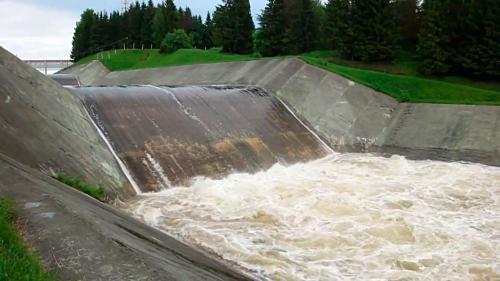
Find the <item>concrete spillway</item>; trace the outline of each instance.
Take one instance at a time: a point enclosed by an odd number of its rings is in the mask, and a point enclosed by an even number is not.
[[[86,87],[73,89],[82,99],[88,111],[130,170],[142,191],[154,191],[174,185],[187,184],[190,179],[196,176],[219,177],[235,172],[253,172],[266,169],[276,163],[291,164],[301,161],[308,161],[327,155],[328,148],[291,113],[283,103],[259,88],[251,87],[176,87],[130,86],[128,87]]]

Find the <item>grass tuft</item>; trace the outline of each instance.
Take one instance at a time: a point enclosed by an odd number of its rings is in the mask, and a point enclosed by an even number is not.
[[[0,198],[0,280],[19,281],[55,281],[56,278],[46,273],[36,257],[27,249],[15,226],[15,212],[14,202],[12,201]]]
[[[79,178],[75,178],[67,177],[62,175],[58,175],[55,179],[80,191],[102,202],[106,201],[105,200],[105,192],[103,187],[99,185],[98,186],[94,186],[86,183],[82,180]]]

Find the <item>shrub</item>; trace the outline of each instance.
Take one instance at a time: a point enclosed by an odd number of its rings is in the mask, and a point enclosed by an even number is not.
[[[167,34],[161,44],[160,49],[160,53],[171,53],[184,48],[191,48],[193,47],[191,38],[182,30],[178,29],[173,32]]]

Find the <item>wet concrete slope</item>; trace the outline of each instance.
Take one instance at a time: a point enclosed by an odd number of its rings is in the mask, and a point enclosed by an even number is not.
[[[48,78],[0,47],[0,152],[14,158],[21,163],[42,171],[49,175],[54,175],[58,174],[73,177],[80,177],[91,184],[100,184],[105,187],[110,194],[117,194],[123,197],[128,197],[134,194],[132,189],[113,156],[99,135],[80,100],[54,80]]]
[[[110,85],[136,83],[182,85],[225,84],[256,85],[279,97],[291,107],[301,119],[305,121],[337,151],[374,152],[404,155],[418,159],[461,160],[470,161],[500,166],[500,106],[486,106],[400,103],[388,96],[335,74],[307,64],[297,59],[271,59],[265,60],[184,66],[112,72],[94,81],[93,83]]]
[[[213,86],[195,87],[135,86],[115,87],[86,87],[73,89],[83,100],[90,114],[112,144],[120,158],[125,162],[143,191],[159,190],[171,185],[188,184],[189,180],[196,176],[219,177],[235,172],[254,172],[268,168],[277,162],[286,163],[293,163],[315,159],[326,155],[328,150],[314,134],[310,131],[277,99],[261,89],[253,87],[217,87]]]

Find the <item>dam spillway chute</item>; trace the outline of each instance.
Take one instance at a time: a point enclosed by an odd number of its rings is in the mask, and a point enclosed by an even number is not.
[[[329,153],[329,148],[276,98],[258,87],[206,86],[174,87],[159,86],[110,86],[106,87],[83,87],[74,89],[80,96],[94,121],[111,144],[118,155],[124,162],[143,191],[157,191],[173,185],[186,185],[193,178],[199,176],[218,178],[236,172],[254,172],[266,169],[277,163],[289,164],[321,158]]]

